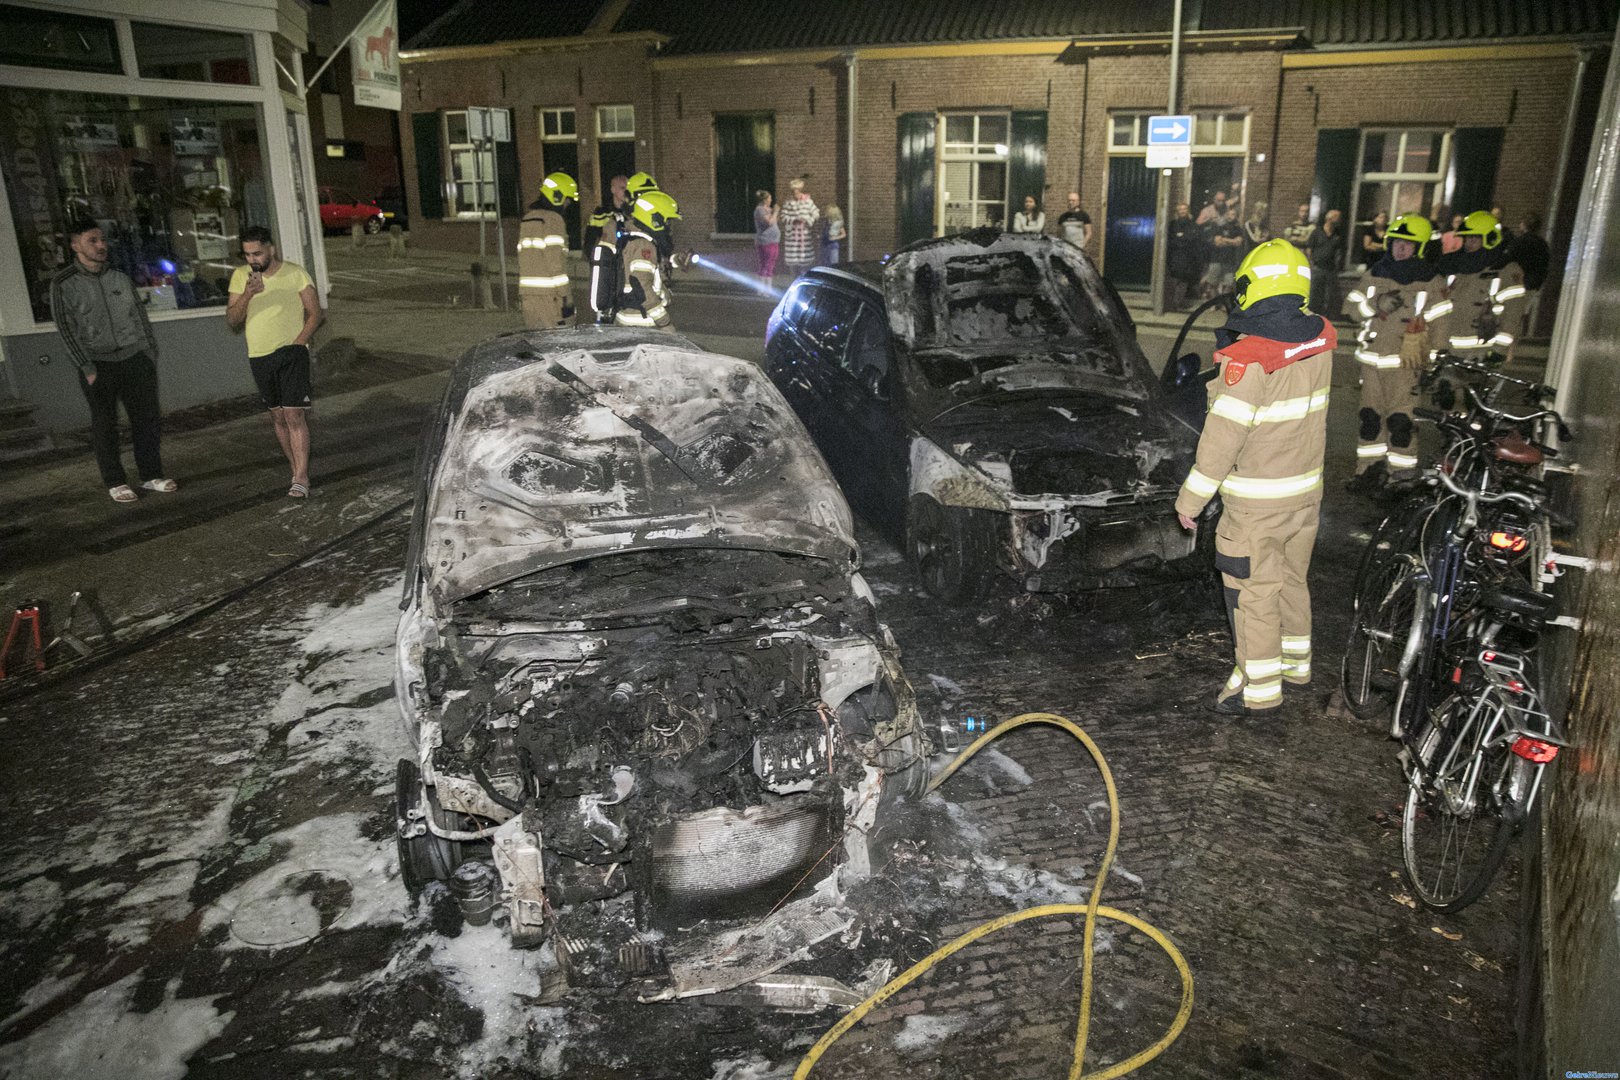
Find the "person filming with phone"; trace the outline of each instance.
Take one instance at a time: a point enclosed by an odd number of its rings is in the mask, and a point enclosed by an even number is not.
[[[244,328],[252,375],[265,405],[270,411],[277,439],[292,468],[289,498],[306,498],[309,494],[310,435],[306,416],[311,404],[311,360],[309,342],[323,319],[315,286],[303,268],[280,258],[268,228],[251,225],[241,231],[241,253],[247,265],[236,268],[230,281],[226,320],[233,329]]]

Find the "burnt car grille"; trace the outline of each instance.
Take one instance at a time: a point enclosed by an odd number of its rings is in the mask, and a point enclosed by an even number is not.
[[[834,869],[836,857],[823,857],[836,842],[840,826],[841,802],[813,791],[740,812],[723,807],[679,816],[656,829],[651,840],[653,921],[662,927],[700,917],[727,918],[763,915],[790,893],[808,889]]]

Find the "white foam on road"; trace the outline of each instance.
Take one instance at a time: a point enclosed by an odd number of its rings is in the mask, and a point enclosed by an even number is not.
[[[131,1000],[141,976],[137,973],[88,995],[83,1001],[21,1041],[0,1047],[0,1074],[11,1080],[45,1080],[70,1077],[76,1080],[178,1080],[186,1074],[186,1060],[199,1048],[222,1032],[233,1014],[218,1012],[211,998],[178,999],[175,995],[178,979],[169,982],[162,1003],[147,1012],[131,1012]]]

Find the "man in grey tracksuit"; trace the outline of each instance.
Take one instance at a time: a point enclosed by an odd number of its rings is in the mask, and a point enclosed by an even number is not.
[[[115,502],[135,502],[138,496],[128,483],[120,455],[116,411],[121,401],[130,423],[141,490],[172,493],[178,486],[164,474],[160,453],[161,420],[155,364],[156,344],[143,303],[128,275],[108,267],[108,244],[100,227],[90,220],[70,225],[69,240],[76,259],[53,278],[50,293],[52,315],[78,369],[79,379],[90,408],[92,445],[103,480]]]

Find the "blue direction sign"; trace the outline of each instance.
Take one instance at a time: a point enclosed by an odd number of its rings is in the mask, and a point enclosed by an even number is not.
[[[1190,115],[1151,115],[1148,120],[1146,145],[1150,147],[1163,146],[1190,146],[1192,141],[1193,119]]]

